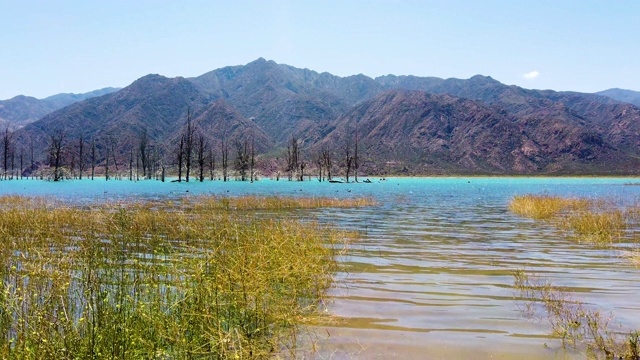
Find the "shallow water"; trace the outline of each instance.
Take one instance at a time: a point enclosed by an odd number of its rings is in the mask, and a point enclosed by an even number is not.
[[[547,323],[524,320],[514,297],[512,272],[518,268],[533,271],[570,290],[574,297],[596,308],[613,312],[617,321],[628,327],[640,328],[640,296],[639,269],[630,265],[622,256],[625,243],[614,249],[600,249],[568,240],[550,226],[515,216],[507,211],[507,204],[512,195],[539,193],[609,199],[619,203],[637,203],[640,196],[640,186],[626,186],[638,179],[584,178],[424,178],[420,179],[396,179],[368,184],[334,184],[313,182],[260,181],[253,184],[237,182],[173,183],[88,180],[57,183],[38,181],[0,181],[0,193],[48,196],[82,202],[171,197],[210,194],[232,195],[257,194],[352,197],[373,196],[380,202],[379,206],[357,209],[326,209],[313,211],[314,216],[365,233],[362,241],[351,245],[348,254],[340,259],[345,269],[337,275],[338,284],[332,291],[328,310],[337,318],[332,325],[314,328],[315,358],[461,358],[502,358],[507,359],[584,358],[584,354],[563,351],[558,340],[549,337]]]

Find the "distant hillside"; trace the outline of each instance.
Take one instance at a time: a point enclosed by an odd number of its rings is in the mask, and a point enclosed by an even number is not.
[[[373,79],[363,75],[340,77],[259,59],[246,65],[221,68],[194,78],[168,78],[158,75],[146,75],[120,91],[81,101],[51,113],[17,132],[16,139],[27,144],[32,138],[43,158],[50,136],[63,131],[68,139],[97,139],[103,157],[105,144],[110,143],[123,159],[134,151],[141,134],[146,133],[156,149],[163,154],[162,163],[175,166],[175,152],[189,112],[214,151],[218,151],[223,137],[232,144],[252,138],[263,159],[269,159],[269,171],[283,164],[287,145],[293,136],[300,141],[303,155],[310,163],[323,148],[334,152],[336,172],[347,143],[353,142],[357,123],[363,170],[373,173],[444,174],[634,174],[640,173],[640,110],[633,105],[595,94],[531,90],[503,84],[490,77],[478,75],[468,79],[447,79],[389,75]]]
[[[531,174],[538,173],[562,173],[570,170],[583,172],[607,169],[612,172],[624,172],[624,166],[616,166],[621,162],[635,162],[633,158],[616,149],[614,145],[604,140],[605,135],[593,130],[590,126],[575,124],[570,119],[554,118],[528,118],[514,119],[497,107],[489,106],[477,101],[445,95],[430,94],[422,91],[395,90],[383,94],[356,107],[336,121],[336,128],[324,140],[339,147],[349,143],[353,146],[357,124],[360,146],[368,163],[376,172],[409,173],[413,174],[480,173],[490,174],[513,173]]]
[[[640,91],[635,91],[616,88],[612,89],[605,90],[597,93],[596,94],[604,96],[620,101],[629,103],[634,105],[640,107]]]
[[[60,109],[73,103],[94,97],[104,95],[119,90],[115,88],[106,88],[82,94],[58,94],[42,99],[21,95],[15,97],[11,99],[0,101],[0,126],[6,126],[10,125],[14,128],[19,128],[37,120],[54,111]]]
[[[75,103],[52,113],[40,120],[26,126],[17,133],[19,141],[25,141],[30,138],[36,139],[36,152],[45,154],[49,136],[61,132],[70,140],[82,137],[87,140],[95,139],[101,148],[108,142],[119,142],[120,153],[126,153],[144,130],[158,145],[165,146],[164,142],[178,131],[186,119],[188,108],[193,109],[196,113],[207,105],[206,100],[193,84],[183,78],[170,79],[159,75],[148,75],[137,80],[127,87],[117,92]]]

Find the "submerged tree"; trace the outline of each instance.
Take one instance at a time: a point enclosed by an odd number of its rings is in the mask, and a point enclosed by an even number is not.
[[[95,169],[96,165],[96,143],[94,138],[92,138],[91,143],[91,180],[94,180]]]
[[[286,171],[288,172],[288,177],[290,181],[293,180],[294,172],[296,172],[301,164],[299,163],[300,157],[300,153],[298,140],[294,137],[292,137],[289,142],[287,149],[286,159],[287,165]]]
[[[250,156],[248,143],[245,139],[244,144],[239,141],[236,142],[236,158],[235,169],[240,177],[241,181],[247,181],[247,172],[249,169],[250,160]]]
[[[249,163],[250,169],[250,181],[252,184],[255,179],[255,140],[254,136],[251,137],[250,154],[250,165]]]
[[[180,138],[177,155],[178,167],[178,182],[182,182],[182,173],[183,163],[185,152],[185,137],[183,133]]]
[[[2,138],[3,158],[3,172],[2,176],[6,181],[8,178],[9,162],[11,154],[12,147],[13,132],[10,131],[8,125],[5,130]]]
[[[62,171],[62,166],[64,165],[63,158],[63,154],[65,137],[65,133],[63,131],[59,131],[54,135],[50,135],[49,155],[50,163],[49,161],[50,168],[53,168],[53,181],[57,181],[61,180],[63,176]]]
[[[358,129],[358,121],[356,118],[355,137],[355,143],[353,160],[354,180],[356,182],[358,182],[359,156],[358,155],[359,146]]]
[[[354,157],[351,152],[351,148],[350,143],[346,142],[343,148],[344,156],[343,160],[343,164],[345,168],[345,175],[346,181],[348,184],[351,170],[352,170],[354,159]]]
[[[151,176],[150,167],[150,160],[149,141],[146,129],[143,129],[139,136],[138,143],[138,157],[141,161],[143,177],[149,180]]]
[[[226,182],[228,178],[228,140],[227,140],[225,135],[223,135],[221,143],[221,154],[222,160],[221,158],[222,163],[223,179]]]
[[[214,152],[212,147],[210,147],[209,150],[208,158],[209,164],[210,180],[214,181],[215,162],[215,152]]]
[[[205,162],[206,158],[205,155],[205,149],[209,146],[205,136],[202,134],[198,134],[196,140],[196,155],[199,171],[199,181],[202,182],[204,181],[204,176]]]
[[[83,172],[85,169],[85,161],[84,148],[84,144],[85,142],[82,134],[81,134],[79,139],[78,148],[79,157],[78,161],[79,173],[79,179],[82,180]]]
[[[185,179],[188,183],[190,179],[190,175],[194,146],[194,141],[195,127],[192,123],[192,116],[191,111],[192,110],[188,109],[186,127],[183,134],[184,142],[184,150],[185,174]]]
[[[329,150],[328,148],[324,147],[323,146],[321,154],[322,162],[326,170],[327,174],[327,180],[332,180],[332,175],[333,161],[332,154]]]

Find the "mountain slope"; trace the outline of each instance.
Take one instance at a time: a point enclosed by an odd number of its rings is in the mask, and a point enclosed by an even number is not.
[[[616,88],[612,88],[614,89],[610,89],[598,92],[596,94],[604,96],[623,102],[629,103],[635,105],[636,107],[640,107],[640,92],[636,91],[622,89]]]
[[[134,144],[142,132],[146,131],[151,140],[159,144],[164,144],[166,140],[179,130],[186,120],[186,114],[190,107],[195,113],[205,107],[207,102],[193,84],[183,78],[170,79],[159,75],[148,75],[137,80],[127,87],[117,92],[79,102],[49,114],[42,119],[26,126],[16,133],[20,142],[31,138],[35,140],[36,152],[44,153],[50,136],[63,131],[68,140],[77,139],[82,135],[86,140],[93,138],[100,143],[101,148],[108,141],[116,141],[123,145],[119,147],[123,151],[127,148],[126,144]]]
[[[59,94],[48,97],[44,99],[38,99],[31,97],[20,95],[8,100],[0,101],[0,125],[10,125],[14,128],[19,128],[37,120],[54,111],[60,109],[73,103],[94,97],[101,96],[119,90],[115,88],[106,88],[82,94]]]
[[[247,118],[253,118],[277,143],[284,144],[291,136],[317,138],[319,129],[348,109],[351,105],[369,98],[382,91],[382,87],[372,79],[362,75],[342,78],[326,73],[321,74],[307,69],[299,69],[285,65],[279,65],[272,61],[267,61],[261,58],[244,66],[227,67],[210,72],[190,80],[213,99],[224,99],[234,106]]]
[[[616,167],[615,162],[638,163],[635,159],[626,155],[604,140],[604,135],[585,125],[577,125],[571,121],[554,118],[527,118],[515,121],[497,107],[488,106],[480,102],[448,95],[429,94],[421,91],[394,90],[383,94],[356,107],[336,121],[335,129],[329,134],[323,145],[341,149],[347,142],[354,144],[356,121],[361,146],[367,159],[377,159],[369,168],[375,172],[396,172],[405,170],[410,173],[519,173],[523,174],[542,173],[563,173],[567,168],[574,172],[586,173],[594,171],[614,172],[624,172],[625,167]]]

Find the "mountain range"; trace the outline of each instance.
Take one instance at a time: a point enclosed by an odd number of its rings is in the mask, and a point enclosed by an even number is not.
[[[65,107],[76,102],[117,91],[120,89],[110,87],[81,94],[63,93],[55,95],[42,99],[21,95],[12,98],[7,100],[0,100],[0,126],[4,127],[10,124],[14,128],[18,128],[40,119],[46,115],[54,111]]]
[[[21,144],[33,143],[37,153],[45,154],[50,135],[63,130],[68,139],[115,139],[122,157],[133,148],[143,132],[164,151],[167,163],[173,162],[172,154],[189,115],[215,150],[219,149],[222,139],[236,142],[251,136],[262,159],[276,158],[282,155],[291,138],[299,139],[303,155],[310,160],[323,149],[332,149],[337,162],[349,143],[353,146],[357,132],[362,171],[374,174],[634,174],[640,173],[640,110],[637,103],[639,93],[614,89],[595,94],[526,89],[503,84],[489,77],[477,75],[469,79],[446,79],[427,77],[389,75],[376,78],[359,75],[342,77],[276,63],[262,58],[245,65],[221,68],[193,78],[168,78],[158,75],[144,76],[123,89],[104,89],[85,98],[56,97],[39,100],[20,96],[0,103],[0,117],[9,121],[17,128],[15,139]],[[30,104],[25,111],[12,110],[19,101]]]

